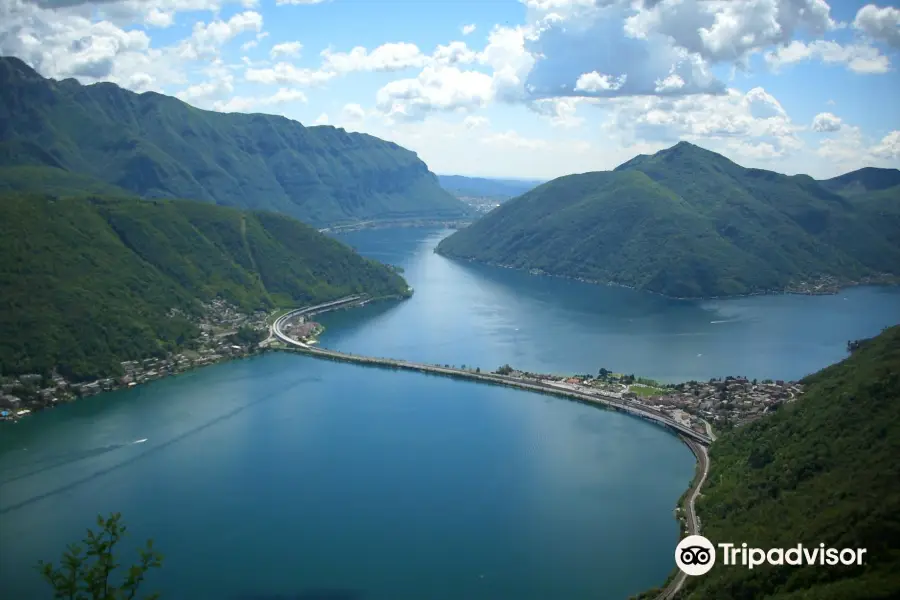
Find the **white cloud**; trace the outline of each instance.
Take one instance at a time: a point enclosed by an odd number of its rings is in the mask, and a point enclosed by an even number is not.
[[[472,33],[476,30],[476,25],[474,24],[467,24],[462,27],[461,30],[462,35],[467,36],[465,35],[469,35]]]
[[[871,154],[876,157],[886,159],[900,159],[900,131],[895,130],[889,133],[877,144],[871,150]]]
[[[160,28],[166,28],[170,26],[174,23],[174,13],[170,11],[166,12],[162,11],[155,7],[154,7],[149,10],[144,19],[144,22],[149,26]]]
[[[470,64],[476,61],[478,57],[477,53],[467,47],[464,42],[455,41],[445,46],[441,44],[437,47],[432,55],[431,60],[432,64],[445,65]]]
[[[298,57],[304,45],[298,41],[293,41],[291,42],[285,42],[274,45],[270,51],[270,55],[273,59],[280,57]]]
[[[842,123],[841,119],[832,113],[824,112],[816,115],[813,120],[812,125],[813,131],[824,133],[838,131],[841,127]]]
[[[421,68],[427,64],[428,59],[414,43],[386,43],[370,51],[361,46],[353,48],[350,52],[334,52],[329,49],[324,50],[321,54],[323,58],[323,66],[324,70],[346,73],[357,71],[395,71],[410,68]]]
[[[188,103],[193,103],[197,101],[232,93],[234,89],[232,76],[226,74],[221,77],[190,86],[186,89],[176,93],[176,97]]]
[[[900,167],[900,131],[893,130],[879,140],[874,142],[865,136],[858,126],[844,125],[834,136],[823,137],[815,153],[820,157],[820,164],[824,158],[824,164],[815,166],[821,170],[820,177],[832,177],[848,171],[868,166],[881,167]]]
[[[354,122],[363,120],[366,116],[366,112],[361,105],[354,103],[349,103],[344,106],[342,110],[342,118],[346,121],[352,121]]]
[[[242,44],[240,48],[242,52],[245,52],[249,50],[258,46],[258,40],[251,40]]]
[[[796,40],[765,55],[766,62],[776,71],[785,65],[789,65],[806,60],[817,59],[826,64],[841,64],[853,72],[861,74],[880,74],[888,72],[890,68],[890,62],[888,57],[880,53],[878,49],[872,46],[861,44],[842,45],[836,42],[819,40],[808,43]]]
[[[281,62],[272,67],[264,68],[248,68],[243,75],[247,81],[266,84],[291,84],[305,86],[311,86],[323,84],[336,76],[337,73],[305,68],[299,68],[289,63]]]
[[[577,105],[581,102],[588,100],[580,97],[558,97],[556,98],[548,98],[536,100],[529,105],[530,108],[539,114],[547,118],[554,127],[571,128],[580,126],[584,123],[585,119],[577,116]]]
[[[596,70],[592,72],[583,74],[578,79],[575,86],[575,91],[582,91],[594,93],[598,92],[619,90],[625,83],[627,79],[627,74],[623,74],[617,77],[611,75],[598,73]]]
[[[258,97],[237,96],[225,101],[220,101],[213,104],[213,109],[220,112],[246,112],[258,107],[267,107],[281,105],[296,102],[307,103],[307,97],[302,91],[288,88],[281,88],[274,95]]]
[[[215,55],[223,45],[242,33],[250,31],[261,32],[263,24],[263,16],[254,11],[247,11],[233,15],[228,21],[217,20],[207,23],[199,22],[194,25],[191,37],[181,43],[181,55],[188,59],[197,59]]]
[[[463,121],[463,125],[468,129],[475,129],[482,128],[488,126],[489,121],[486,117],[480,116],[471,115],[466,117]]]
[[[853,23],[854,28],[872,39],[886,43],[896,48],[900,48],[900,9],[891,6],[882,8],[870,4],[861,8],[858,12]]]
[[[329,123],[329,117],[327,113],[321,113],[316,119],[314,122],[314,125],[328,125]]]
[[[526,98],[526,80],[535,62],[535,58],[530,51],[526,49],[526,41],[532,34],[531,30],[526,27],[511,28],[497,26],[489,34],[488,43],[484,49],[478,56],[478,61],[482,64],[492,67],[493,71],[492,80],[493,95],[500,100],[508,102],[517,102]]]
[[[507,148],[520,148],[534,150],[546,148],[548,144],[545,140],[528,138],[522,136],[514,130],[508,130],[504,132],[491,134],[481,139],[482,143],[502,149]]]
[[[276,0],[276,5],[312,5],[322,3],[328,0]]]
[[[671,144],[682,140],[695,141],[706,147],[722,150],[730,148],[734,154],[752,159],[787,155],[800,149],[803,145],[797,134],[802,128],[792,122],[779,102],[762,88],[754,88],[745,93],[730,88],[725,95],[699,95],[667,98],[654,96],[617,98],[607,102],[611,104],[610,115],[602,129],[610,139],[618,139],[625,145],[641,142]]]
[[[492,98],[492,80],[490,76],[476,71],[462,71],[455,67],[436,67],[428,66],[416,78],[393,81],[381,88],[376,95],[376,108],[392,120],[420,120],[433,111],[469,111],[485,106]]]
[[[818,36],[838,25],[831,17],[829,5],[823,0],[661,0],[654,3],[644,2],[644,8],[625,20],[626,31],[633,37],[646,39],[655,34],[667,36],[675,45],[712,62],[732,61],[743,62],[753,53],[774,45],[789,42],[799,30]]]
[[[669,91],[678,90],[684,87],[685,83],[684,79],[675,73],[671,73],[665,79],[659,79],[655,81],[656,86],[655,91],[659,93]]]

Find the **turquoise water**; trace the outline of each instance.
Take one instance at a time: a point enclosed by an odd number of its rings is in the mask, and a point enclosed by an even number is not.
[[[97,514],[121,510],[131,532],[130,545],[152,536],[165,555],[164,567],[147,582],[167,598],[303,598],[307,600],[506,599],[621,599],[662,582],[673,567],[672,552],[679,534],[671,511],[693,475],[694,457],[672,435],[644,421],[551,397],[437,377],[333,363],[285,353],[276,353],[206,368],[138,388],[95,397],[0,427],[0,599],[48,597],[31,567],[39,559],[55,559],[67,543],[79,539]],[[492,368],[503,364],[552,371],[596,371],[600,366],[669,379],[735,374],[792,378],[842,358],[846,340],[869,335],[900,319],[898,291],[863,287],[834,297],[767,297],[708,303],[675,302],[622,289],[588,285],[448,261],[430,252],[442,233],[423,229],[350,233],[343,237],[366,254],[403,267],[416,292],[413,299],[327,315],[323,344],[355,352]]]

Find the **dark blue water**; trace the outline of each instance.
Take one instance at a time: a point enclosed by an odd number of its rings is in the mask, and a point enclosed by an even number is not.
[[[670,382],[733,375],[753,378],[798,379],[846,356],[846,341],[876,335],[886,326],[900,323],[900,288],[859,287],[828,296],[774,295],[702,302],[673,300],[628,289],[533,275],[524,272],[450,260],[432,253],[433,246],[448,232],[410,229],[358,231],[338,237],[368,256],[402,267],[416,294],[408,301],[321,316],[328,329],[322,339],[323,345],[358,353],[444,364],[468,364],[492,370],[505,363],[531,371],[566,373],[596,373],[601,367]]]
[[[693,457],[672,435],[643,421],[546,396],[436,377],[332,363],[290,354],[271,355],[213,366],[139,388],[91,398],[0,428],[0,599],[44,598],[47,590],[30,568],[39,559],[55,559],[68,542],[78,540],[99,512],[122,511],[133,544],[152,536],[165,555],[164,567],[147,582],[165,598],[214,599],[264,595],[339,600],[472,599],[621,599],[662,582],[673,567],[672,550],[679,534],[671,511],[693,475]],[[752,298],[708,304],[672,301],[644,294],[452,262],[430,253],[441,232],[417,230],[381,230],[343,236],[366,254],[404,267],[417,294],[410,300],[324,316],[326,345],[377,355],[494,368],[504,363],[536,370],[567,372],[594,371],[602,366],[671,380],[731,374],[793,378],[842,358],[846,341],[871,334],[900,319],[900,295],[891,290],[855,289],[838,296]]]
[[[643,421],[546,396],[448,379],[320,361],[289,354],[274,354],[203,369],[137,389],[94,398],[39,415],[2,430],[0,465],[0,598],[33,598],[42,589],[27,568],[41,558],[53,559],[66,543],[78,539],[97,512],[122,511],[135,542],[151,535],[165,555],[164,568],[148,582],[168,598],[236,598],[243,594],[345,593],[334,598],[375,599],[622,598],[666,578],[678,532],[671,510],[693,474],[693,458],[675,437]]]

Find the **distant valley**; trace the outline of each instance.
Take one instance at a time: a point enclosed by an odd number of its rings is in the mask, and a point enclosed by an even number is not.
[[[446,256],[602,283],[613,283],[674,297],[687,298],[717,297],[782,291],[831,292],[843,285],[868,282],[896,282],[900,272],[900,172],[895,169],[865,169],[823,182],[804,175],[788,176],[765,170],[744,168],[713,152],[684,142],[651,156],[638,156],[613,170],[560,177],[506,203],[477,222],[442,241],[436,251]]]
[[[482,214],[489,212],[507,200],[525,193],[544,182],[537,180],[503,179],[471,177],[456,175],[437,175],[442,187],[474,209],[477,213]]]

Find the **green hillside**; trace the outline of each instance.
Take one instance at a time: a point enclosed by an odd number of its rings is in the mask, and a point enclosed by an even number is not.
[[[900,248],[893,226],[882,221],[858,199],[852,200],[829,191],[807,176],[789,176],[740,166],[719,155],[684,142],[651,156],[639,156],[611,171],[568,176],[556,179],[504,204],[473,224],[442,241],[437,250],[440,254],[596,281],[613,282],[677,297],[701,297],[733,295],[786,289],[827,277],[846,283],[884,274],[900,275]],[[892,207],[900,206],[900,196],[886,189],[884,201]]]
[[[415,153],[387,141],[326,126],[309,128],[283,117],[259,114],[221,113],[197,109],[174,98],[154,93],[136,94],[108,83],[83,86],[72,79],[57,81],[45,79],[15,57],[0,58],[0,166],[51,166],[100,180],[146,198],[185,198],[241,208],[279,212],[316,225],[376,219],[428,218],[456,218],[468,214],[468,208],[439,186],[437,179]]]
[[[846,196],[853,196],[869,192],[881,191],[893,187],[900,186],[900,170],[869,167],[866,167],[831,179],[820,181],[821,185],[827,189]]]
[[[407,286],[403,279],[385,266],[357,255],[349,248],[288,217],[266,212],[249,212],[188,201],[123,199],[106,197],[58,198],[51,196],[9,192],[0,194],[0,339],[0,374],[47,372],[56,365],[62,374],[80,379],[117,372],[120,361],[160,355],[181,345],[199,333],[188,318],[168,316],[173,308],[189,316],[198,314],[201,302],[221,297],[247,311],[313,303],[360,292],[378,295],[405,294]]]
[[[807,378],[805,396],[767,417],[722,436],[710,448],[711,470],[697,507],[703,526],[703,534],[715,543],[734,542],[760,548],[792,547],[800,543],[807,547],[866,548],[865,566],[807,567],[758,567],[751,570],[717,565],[703,577],[688,578],[686,598],[693,600],[749,600],[763,598],[770,600],[874,600],[900,597],[900,461],[900,326],[895,326],[866,342],[848,358]]]

